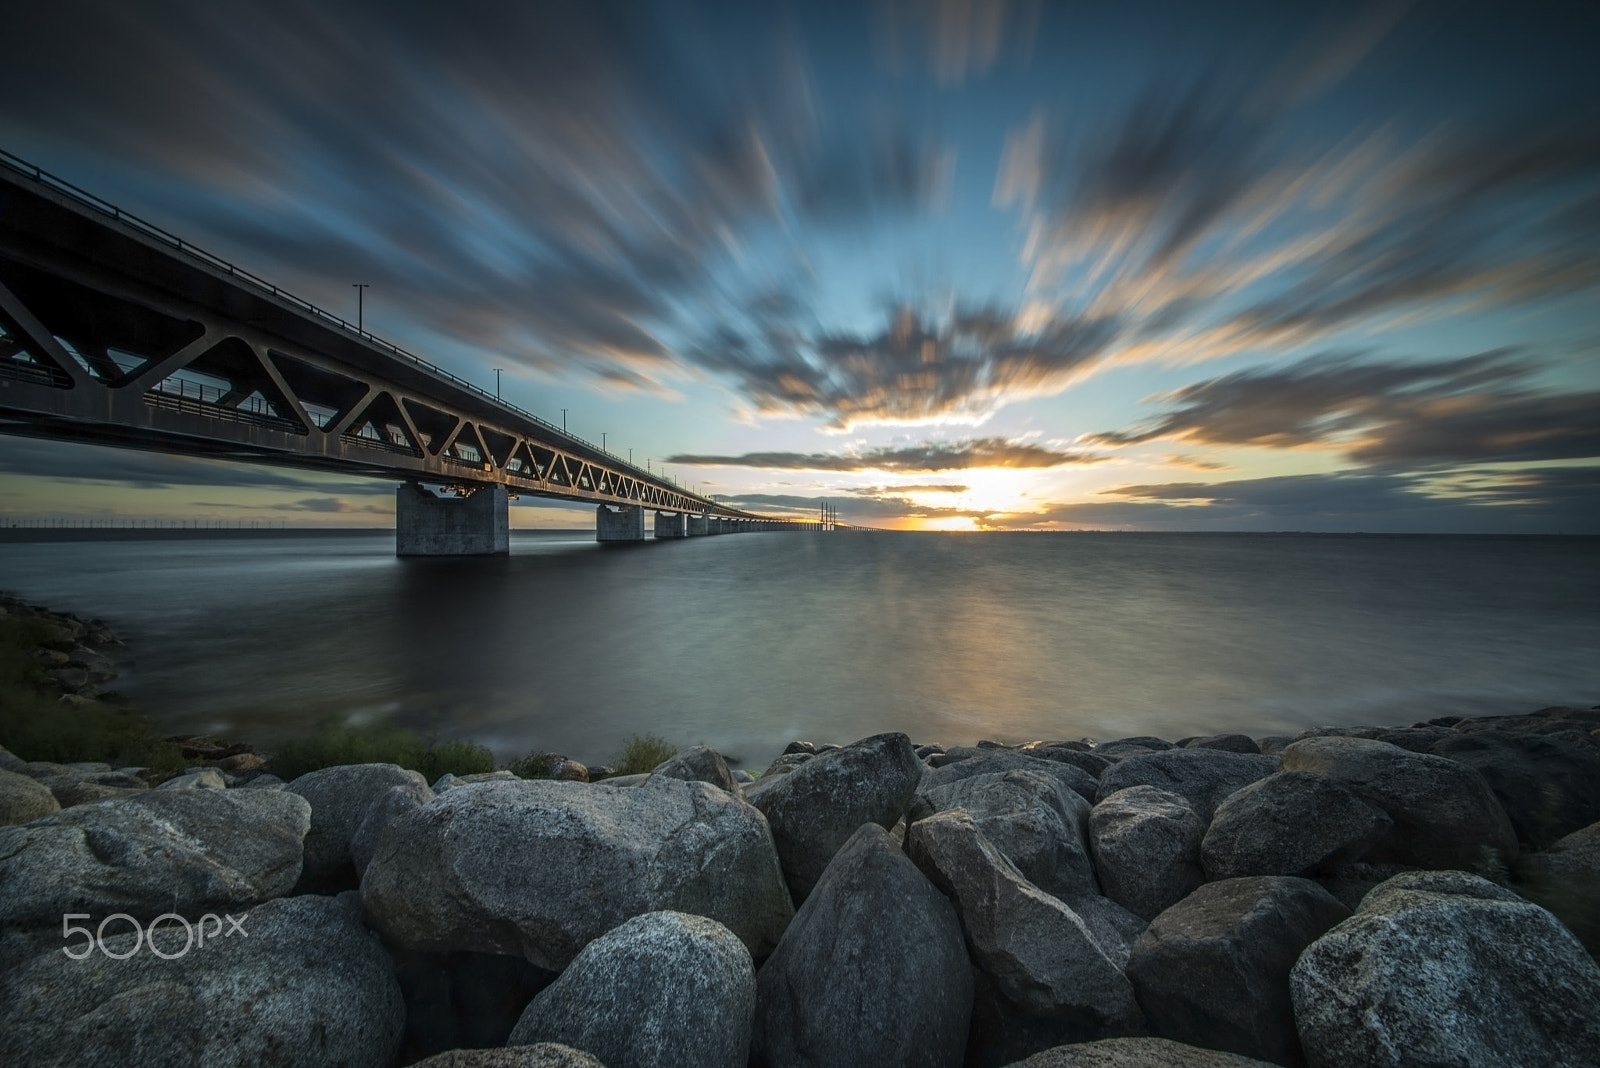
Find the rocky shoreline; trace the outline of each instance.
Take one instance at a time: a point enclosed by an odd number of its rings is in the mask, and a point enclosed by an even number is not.
[[[284,782],[261,753],[189,739],[182,773],[35,761],[0,751],[0,1056],[24,1064],[339,1064],[368,1066],[927,1065],[1127,1066],[1600,1064],[1600,709],[1553,708],[1512,716],[1437,719],[1402,727],[1316,728],[1295,736],[1043,741],[944,748],[885,733],[840,746],[797,741],[749,783],[703,746],[678,753],[646,775],[611,776],[567,760],[559,778],[523,779],[508,771],[436,779],[388,763],[327,767]],[[59,635],[101,656],[110,632]]]

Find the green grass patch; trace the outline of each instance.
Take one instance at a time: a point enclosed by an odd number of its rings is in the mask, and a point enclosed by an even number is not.
[[[140,766],[168,775],[186,765],[177,746],[164,740],[151,718],[138,712],[94,702],[62,703],[48,687],[49,681],[33,651],[45,636],[45,627],[38,621],[0,617],[0,743],[24,760],[63,763],[98,761],[117,767]]]
[[[677,753],[677,749],[664,739],[654,735],[635,735],[626,741],[621,755],[615,763],[615,775],[620,775],[648,773]]]
[[[496,770],[493,755],[486,747],[464,740],[438,741],[434,736],[425,737],[418,732],[387,724],[359,725],[325,723],[311,736],[286,742],[275,749],[268,761],[269,770],[288,780],[308,772],[331,766],[367,763],[390,763],[421,772],[430,783],[445,773],[464,775]]]

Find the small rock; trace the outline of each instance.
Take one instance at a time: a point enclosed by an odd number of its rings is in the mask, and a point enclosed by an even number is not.
[[[1384,810],[1331,779],[1302,772],[1277,772],[1234,793],[1217,810],[1201,844],[1201,860],[1208,880],[1261,875],[1295,875],[1330,872],[1358,859],[1392,829],[1393,822]]]
[[[457,776],[452,773],[445,773],[430,787],[436,795],[459,786],[485,782],[509,782],[522,781],[514,772],[504,769],[494,771]]]
[[[226,789],[227,785],[221,773],[213,768],[190,769],[190,770],[160,783],[156,788],[162,790]]]
[[[268,772],[253,777],[243,783],[241,788],[254,789],[266,789],[279,790],[285,788],[288,784],[281,778]]]
[[[1099,881],[1107,897],[1148,921],[1178,902],[1204,881],[1200,863],[1200,848],[1204,826],[1188,802],[1179,795],[1149,786],[1135,786],[1113,793],[1093,807],[1088,819],[1089,836]]]
[[[689,781],[703,781],[737,795],[742,797],[738,784],[723,757],[708,746],[696,746],[677,754],[655,768],[650,775]]]
[[[411,1068],[606,1068],[605,1064],[586,1053],[558,1043],[537,1043],[528,1045],[499,1048],[467,1048],[452,1050],[437,1054],[415,1063]]]
[[[1600,966],[1550,913],[1481,878],[1457,870],[1400,874],[1369,893],[1357,913],[1319,938],[1301,954],[1290,975],[1295,1015],[1306,1054],[1312,1068],[1341,1068],[1346,1065],[1591,1065],[1600,1046]]]
[[[1249,736],[1240,734],[1219,734],[1188,739],[1184,744],[1184,748],[1212,749],[1247,754],[1259,754],[1261,750],[1257,742]]]
[[[555,757],[551,778],[557,781],[589,782],[589,776],[587,767],[581,763],[568,757],[559,755]]]
[[[1038,1053],[1016,1064],[1013,1068],[1271,1068],[1269,1063],[1240,1055],[1183,1044],[1162,1038],[1144,1037],[1122,1037],[1061,1046]]]
[[[25,774],[24,769],[27,763],[3,746],[0,746],[0,770]]]
[[[236,774],[264,767],[266,763],[265,758],[256,753],[239,753],[217,760],[214,766],[225,773]]]
[[[1170,749],[1166,751],[1127,757],[1108,770],[1100,777],[1096,800],[1102,800],[1119,790],[1138,785],[1148,785],[1183,796],[1202,821],[1208,823],[1218,806],[1234,792],[1279,770],[1277,758],[1260,755],[1235,753],[1210,749]]]
[[[1038,888],[1063,900],[1100,892],[1086,838],[1089,804],[1048,772],[1028,769],[976,775],[927,790],[919,795],[907,819],[912,823],[936,812],[961,808],[968,812],[989,841]]]
[[[46,671],[47,676],[56,682],[64,691],[78,691],[83,689],[91,683],[90,673],[85,669],[71,666],[50,669]]]
[[[1291,877],[1254,877],[1208,883],[1154,919],[1134,949],[1126,970],[1154,1031],[1158,1036],[1283,1064],[1299,1064],[1300,1053],[1289,989],[1289,971],[1304,948],[1349,915],[1349,910],[1314,882]]]
[[[915,867],[882,827],[868,822],[838,849],[774,952],[758,973],[754,1055],[770,1066],[826,1065],[830,1068],[954,1068],[962,1064],[973,1000],[972,970],[954,907]]]
[[[1073,761],[1053,761],[1043,756],[1008,750],[986,750],[973,756],[941,766],[922,776],[917,789],[922,794],[967,778],[1015,770],[1025,770],[1047,774],[1092,804],[1098,785],[1096,776],[1080,767]]]
[[[783,755],[796,754],[801,754],[814,755],[817,751],[815,744],[808,741],[800,740],[790,741],[783,751]]]
[[[702,917],[664,910],[636,916],[587,945],[555,982],[534,997],[511,1034],[509,1045],[552,1040],[588,1052],[612,1068],[742,1068],[748,1062],[756,996],[756,979],[750,955],[738,938],[723,925]]]
[[[59,811],[60,805],[48,787],[33,778],[13,771],[0,768],[0,826],[24,824]]]
[[[891,733],[868,737],[849,746],[812,757],[796,769],[775,779],[770,788],[760,784],[748,794],[749,801],[766,816],[793,900],[802,903],[833,855],[866,822],[885,828],[891,827],[907,810],[923,771],[905,734]]]

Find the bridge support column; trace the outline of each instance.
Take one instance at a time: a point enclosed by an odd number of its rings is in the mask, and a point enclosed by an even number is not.
[[[687,515],[687,535],[691,537],[703,536],[709,533],[708,526],[708,517],[701,515]]]
[[[598,543],[612,543],[641,542],[645,540],[644,511],[642,506],[626,505],[614,510],[611,506],[601,505],[597,507],[596,530]]]
[[[687,527],[684,514],[680,513],[657,512],[655,517],[654,534],[657,539],[682,538],[687,536]]]
[[[398,487],[396,502],[396,556],[504,555],[509,553],[508,490],[503,486],[482,486],[467,497],[440,498],[417,484],[408,482]]]

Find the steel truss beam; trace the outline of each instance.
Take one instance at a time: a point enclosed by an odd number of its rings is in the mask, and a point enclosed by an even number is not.
[[[502,484],[516,494],[745,519],[767,519],[708,500],[637,468],[222,262],[38,172],[24,173],[0,156],[0,432],[463,487]]]

